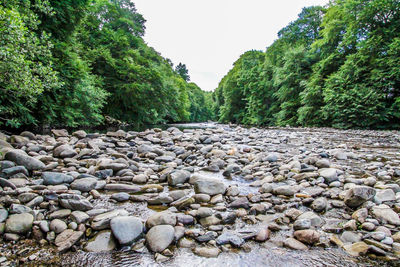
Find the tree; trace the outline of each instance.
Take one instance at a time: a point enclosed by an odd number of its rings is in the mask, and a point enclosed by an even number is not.
[[[176,66],[175,71],[176,73],[181,76],[184,80],[188,82],[189,80],[190,82],[190,77],[188,73],[188,70],[185,64],[180,63]]]

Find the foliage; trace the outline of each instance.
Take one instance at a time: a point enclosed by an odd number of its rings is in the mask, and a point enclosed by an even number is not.
[[[299,14],[299,18],[280,31],[277,40],[264,52],[264,60],[253,66],[238,64],[247,57],[246,53],[235,63],[233,68],[222,80],[214,95],[217,104],[215,110],[219,120],[251,124],[319,126],[328,126],[344,128],[400,128],[399,100],[400,94],[400,75],[398,66],[400,62],[400,2],[396,0],[335,0],[326,7],[307,7]],[[239,75],[243,79],[241,83],[237,82]]]

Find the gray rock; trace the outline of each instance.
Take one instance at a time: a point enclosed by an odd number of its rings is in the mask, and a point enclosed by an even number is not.
[[[335,181],[338,181],[338,170],[333,168],[327,168],[319,170],[319,175],[323,177],[325,179],[325,183],[329,184]]]
[[[324,223],[323,219],[319,216],[313,212],[311,211],[307,212],[306,212],[297,217],[297,220],[300,220],[307,219],[311,221],[311,226],[319,227],[323,225]]]
[[[5,209],[0,209],[0,223],[4,222],[7,218],[8,216],[8,211]]]
[[[168,225],[175,226],[176,224],[176,214],[173,213],[169,211],[162,211],[164,212],[159,212],[152,215],[148,218],[146,222],[146,226],[147,228],[151,228],[158,225]]]
[[[309,219],[298,219],[294,222],[293,226],[294,230],[302,230],[311,228],[311,220]]]
[[[43,172],[42,174],[43,184],[48,185],[56,185],[73,182],[74,178],[71,176],[63,173],[51,172]]]
[[[115,249],[116,248],[116,244],[114,238],[110,230],[106,230],[98,233],[93,239],[89,240],[84,249],[85,251],[90,252],[98,252],[111,251]]]
[[[192,251],[197,255],[203,257],[212,258],[216,258],[221,252],[221,250],[219,248],[215,247],[197,247]]]
[[[355,186],[347,191],[345,196],[344,201],[346,205],[352,208],[356,208],[358,207],[367,201],[372,199],[375,195],[376,194],[376,190],[370,187],[364,186]]]
[[[55,244],[58,248],[58,252],[64,252],[68,250],[70,248],[76,243],[80,240],[84,233],[80,231],[76,231],[69,229],[67,229],[58,235],[55,240]]]
[[[129,194],[124,192],[119,192],[121,193],[116,193],[112,194],[110,198],[115,200],[119,202],[121,202],[129,200],[130,196]]]
[[[130,245],[135,241],[142,235],[143,231],[143,225],[142,221],[138,218],[130,216],[118,216],[120,217],[113,218],[110,222],[111,229],[114,236],[118,241],[120,245]]]
[[[308,247],[301,242],[293,238],[287,238],[284,242],[284,246],[285,246],[292,249],[299,250],[308,250]]]
[[[71,214],[71,219],[77,223],[78,224],[84,223],[90,218],[88,214],[82,211],[73,211]]]
[[[345,243],[353,243],[360,242],[361,240],[361,236],[355,232],[345,231],[341,234],[340,239]]]
[[[6,177],[10,177],[16,174],[22,173],[23,174],[26,176],[29,176],[29,173],[27,169],[23,166],[14,166],[16,167],[6,168],[8,169],[3,169],[2,172],[5,176]]]
[[[17,165],[21,165],[25,167],[26,169],[30,171],[35,170],[40,170],[45,168],[45,164],[39,160],[30,156],[27,155],[24,151],[20,150],[9,150],[5,155],[5,159],[15,162]]]
[[[69,135],[67,130],[65,129],[52,129],[51,132],[53,133],[56,138],[61,137],[68,137]]]
[[[380,204],[382,205],[375,206],[372,208],[372,212],[375,218],[376,218],[386,223],[386,222],[393,225],[400,225],[400,220],[399,215],[388,206],[384,204]]]
[[[180,170],[173,172],[168,175],[168,181],[169,185],[174,186],[179,185],[177,184],[182,184],[188,181],[190,177],[190,173],[187,171],[183,170]]]
[[[279,186],[273,189],[273,194],[277,195],[292,196],[299,191],[297,187],[296,186],[282,185],[284,186]]]
[[[226,190],[227,186],[221,181],[217,179],[205,177],[200,176],[194,183],[194,189],[197,194],[202,193],[207,194],[212,196],[215,195],[220,194],[224,194]]]
[[[327,203],[328,205],[327,199],[323,197],[321,197],[316,199],[312,202],[311,207],[312,209],[317,212],[321,212],[325,210],[327,207]]]
[[[234,246],[237,247],[239,247],[243,245],[245,241],[243,241],[245,240],[234,233],[228,232],[224,232],[216,239],[216,243],[219,245],[224,245],[229,243]]]
[[[83,211],[87,211],[92,209],[93,205],[84,197],[80,195],[72,194],[63,194],[59,195],[59,202],[61,206],[67,209]]]
[[[156,252],[161,252],[165,250],[173,241],[175,232],[173,227],[170,225],[156,225],[150,229],[146,235],[146,241],[148,246],[151,251]]]
[[[374,198],[374,202],[378,204],[380,204],[387,201],[395,201],[396,199],[396,197],[394,191],[391,189],[387,189],[383,190],[378,190]]]
[[[278,155],[275,153],[270,153],[270,155],[269,153],[265,159],[267,161],[271,163],[274,162],[278,161]]]
[[[81,178],[83,179],[78,179],[72,182],[71,185],[71,189],[78,190],[82,192],[88,192],[94,189],[95,189],[97,183],[97,179],[93,178]]]
[[[66,144],[56,147],[53,151],[53,156],[59,158],[71,158],[77,155],[78,154],[70,145]]]
[[[126,210],[118,209],[117,210],[113,210],[105,213],[100,214],[94,217],[92,221],[91,226],[94,230],[101,230],[105,229],[110,228],[110,221],[114,218],[118,216],[126,216],[129,214]]]
[[[54,233],[58,234],[62,232],[67,229],[67,224],[63,221],[59,219],[55,219],[51,221],[50,226],[50,230],[56,232]]]
[[[6,221],[5,230],[7,233],[20,234],[25,234],[29,232],[32,228],[32,226],[34,218],[32,214],[28,213],[23,213],[19,214],[16,214],[10,215]]]
[[[122,184],[107,184],[104,188],[104,190],[118,191],[131,192],[133,193],[138,192],[141,190],[141,187],[136,185]]]

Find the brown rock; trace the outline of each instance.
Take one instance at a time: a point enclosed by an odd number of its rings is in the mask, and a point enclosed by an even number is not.
[[[300,241],[311,245],[315,243],[319,242],[320,236],[320,235],[317,231],[309,229],[305,230],[299,230],[294,232],[294,237],[298,240]]]

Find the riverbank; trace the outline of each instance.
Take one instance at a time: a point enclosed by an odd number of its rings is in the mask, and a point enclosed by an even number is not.
[[[212,124],[212,127],[191,125],[190,129],[171,127],[164,130],[156,128],[140,132],[122,130],[101,134],[78,131],[71,134],[64,130],[52,130],[50,135],[37,135],[27,132],[11,136],[0,135],[0,148],[5,159],[0,162],[0,231],[3,241],[0,264],[5,265],[51,263],[58,265],[150,265],[158,263],[166,265],[180,265],[189,261],[201,266],[228,264],[246,266],[280,265],[285,266],[317,265],[322,263],[345,266],[398,264],[400,252],[400,133],[396,131],[369,131],[293,128],[261,129]]]

